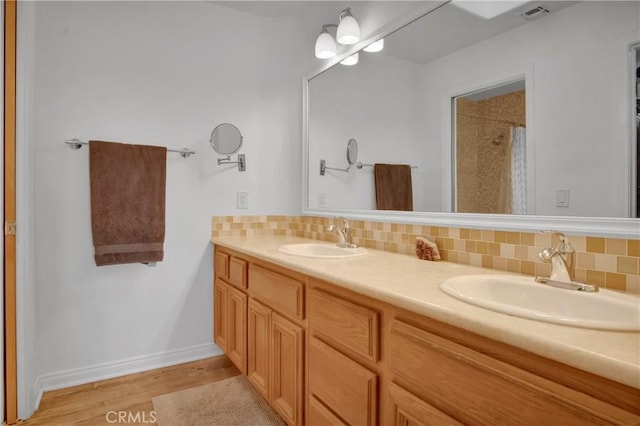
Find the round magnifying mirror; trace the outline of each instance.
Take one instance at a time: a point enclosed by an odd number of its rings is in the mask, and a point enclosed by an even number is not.
[[[355,164],[357,160],[358,152],[358,148],[357,143],[355,139],[351,139],[348,141],[347,148],[347,159],[348,163],[350,166]]]
[[[238,128],[232,124],[228,123],[224,123],[215,127],[211,135],[210,143],[214,151],[218,154],[228,156],[234,154],[239,151],[242,145],[243,138]]]

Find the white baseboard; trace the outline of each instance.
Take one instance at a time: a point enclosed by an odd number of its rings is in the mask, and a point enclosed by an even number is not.
[[[34,384],[32,395],[34,399],[34,411],[37,410],[44,392],[116,377],[198,360],[223,354],[219,347],[211,343],[181,349],[125,359],[123,360],[68,370],[40,375]]]

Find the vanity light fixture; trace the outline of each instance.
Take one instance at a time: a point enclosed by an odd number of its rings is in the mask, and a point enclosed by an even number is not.
[[[348,66],[350,66],[354,65],[358,63],[359,56],[358,53],[356,53],[346,58],[340,62],[340,64]]]
[[[360,29],[358,24],[351,12],[351,8],[346,8],[339,13],[339,24],[326,24],[322,26],[322,30],[316,41],[315,48],[315,54],[318,59],[327,59],[336,55],[337,51],[337,47],[336,42],[327,29],[331,27],[337,27],[336,36],[337,42],[343,45],[351,45],[357,43],[360,39]]]
[[[373,53],[382,51],[384,47],[384,39],[382,38],[370,44],[362,50],[366,52]]]
[[[334,24],[327,24],[323,25],[321,33],[316,41],[315,48],[315,54],[317,58],[323,59],[327,59],[332,57],[336,55],[337,51],[337,46],[335,41],[327,29],[329,27],[338,27]]]
[[[351,45],[357,43],[360,39],[360,29],[358,24],[351,12],[351,8],[347,8],[339,13],[340,22],[339,23],[336,36],[338,42],[344,45]]]

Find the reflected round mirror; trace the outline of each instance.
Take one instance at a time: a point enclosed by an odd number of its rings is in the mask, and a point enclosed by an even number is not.
[[[347,159],[349,166],[354,165],[357,160],[358,152],[358,148],[357,143],[355,139],[351,139],[348,141],[347,148]]]
[[[224,123],[215,127],[211,135],[210,143],[215,152],[221,155],[229,156],[238,152],[242,145],[243,138],[238,128],[232,124],[228,123]]]

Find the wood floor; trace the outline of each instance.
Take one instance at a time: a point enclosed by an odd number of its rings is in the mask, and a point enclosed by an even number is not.
[[[21,424],[30,426],[41,425],[82,425],[86,426],[136,424],[154,425],[152,413],[153,409],[152,397],[222,380],[240,374],[239,370],[224,356],[198,361],[130,375],[48,392],[44,394],[38,410],[33,416]],[[133,422],[128,423],[117,422],[119,412],[132,413]],[[136,413],[139,413],[136,421]]]

